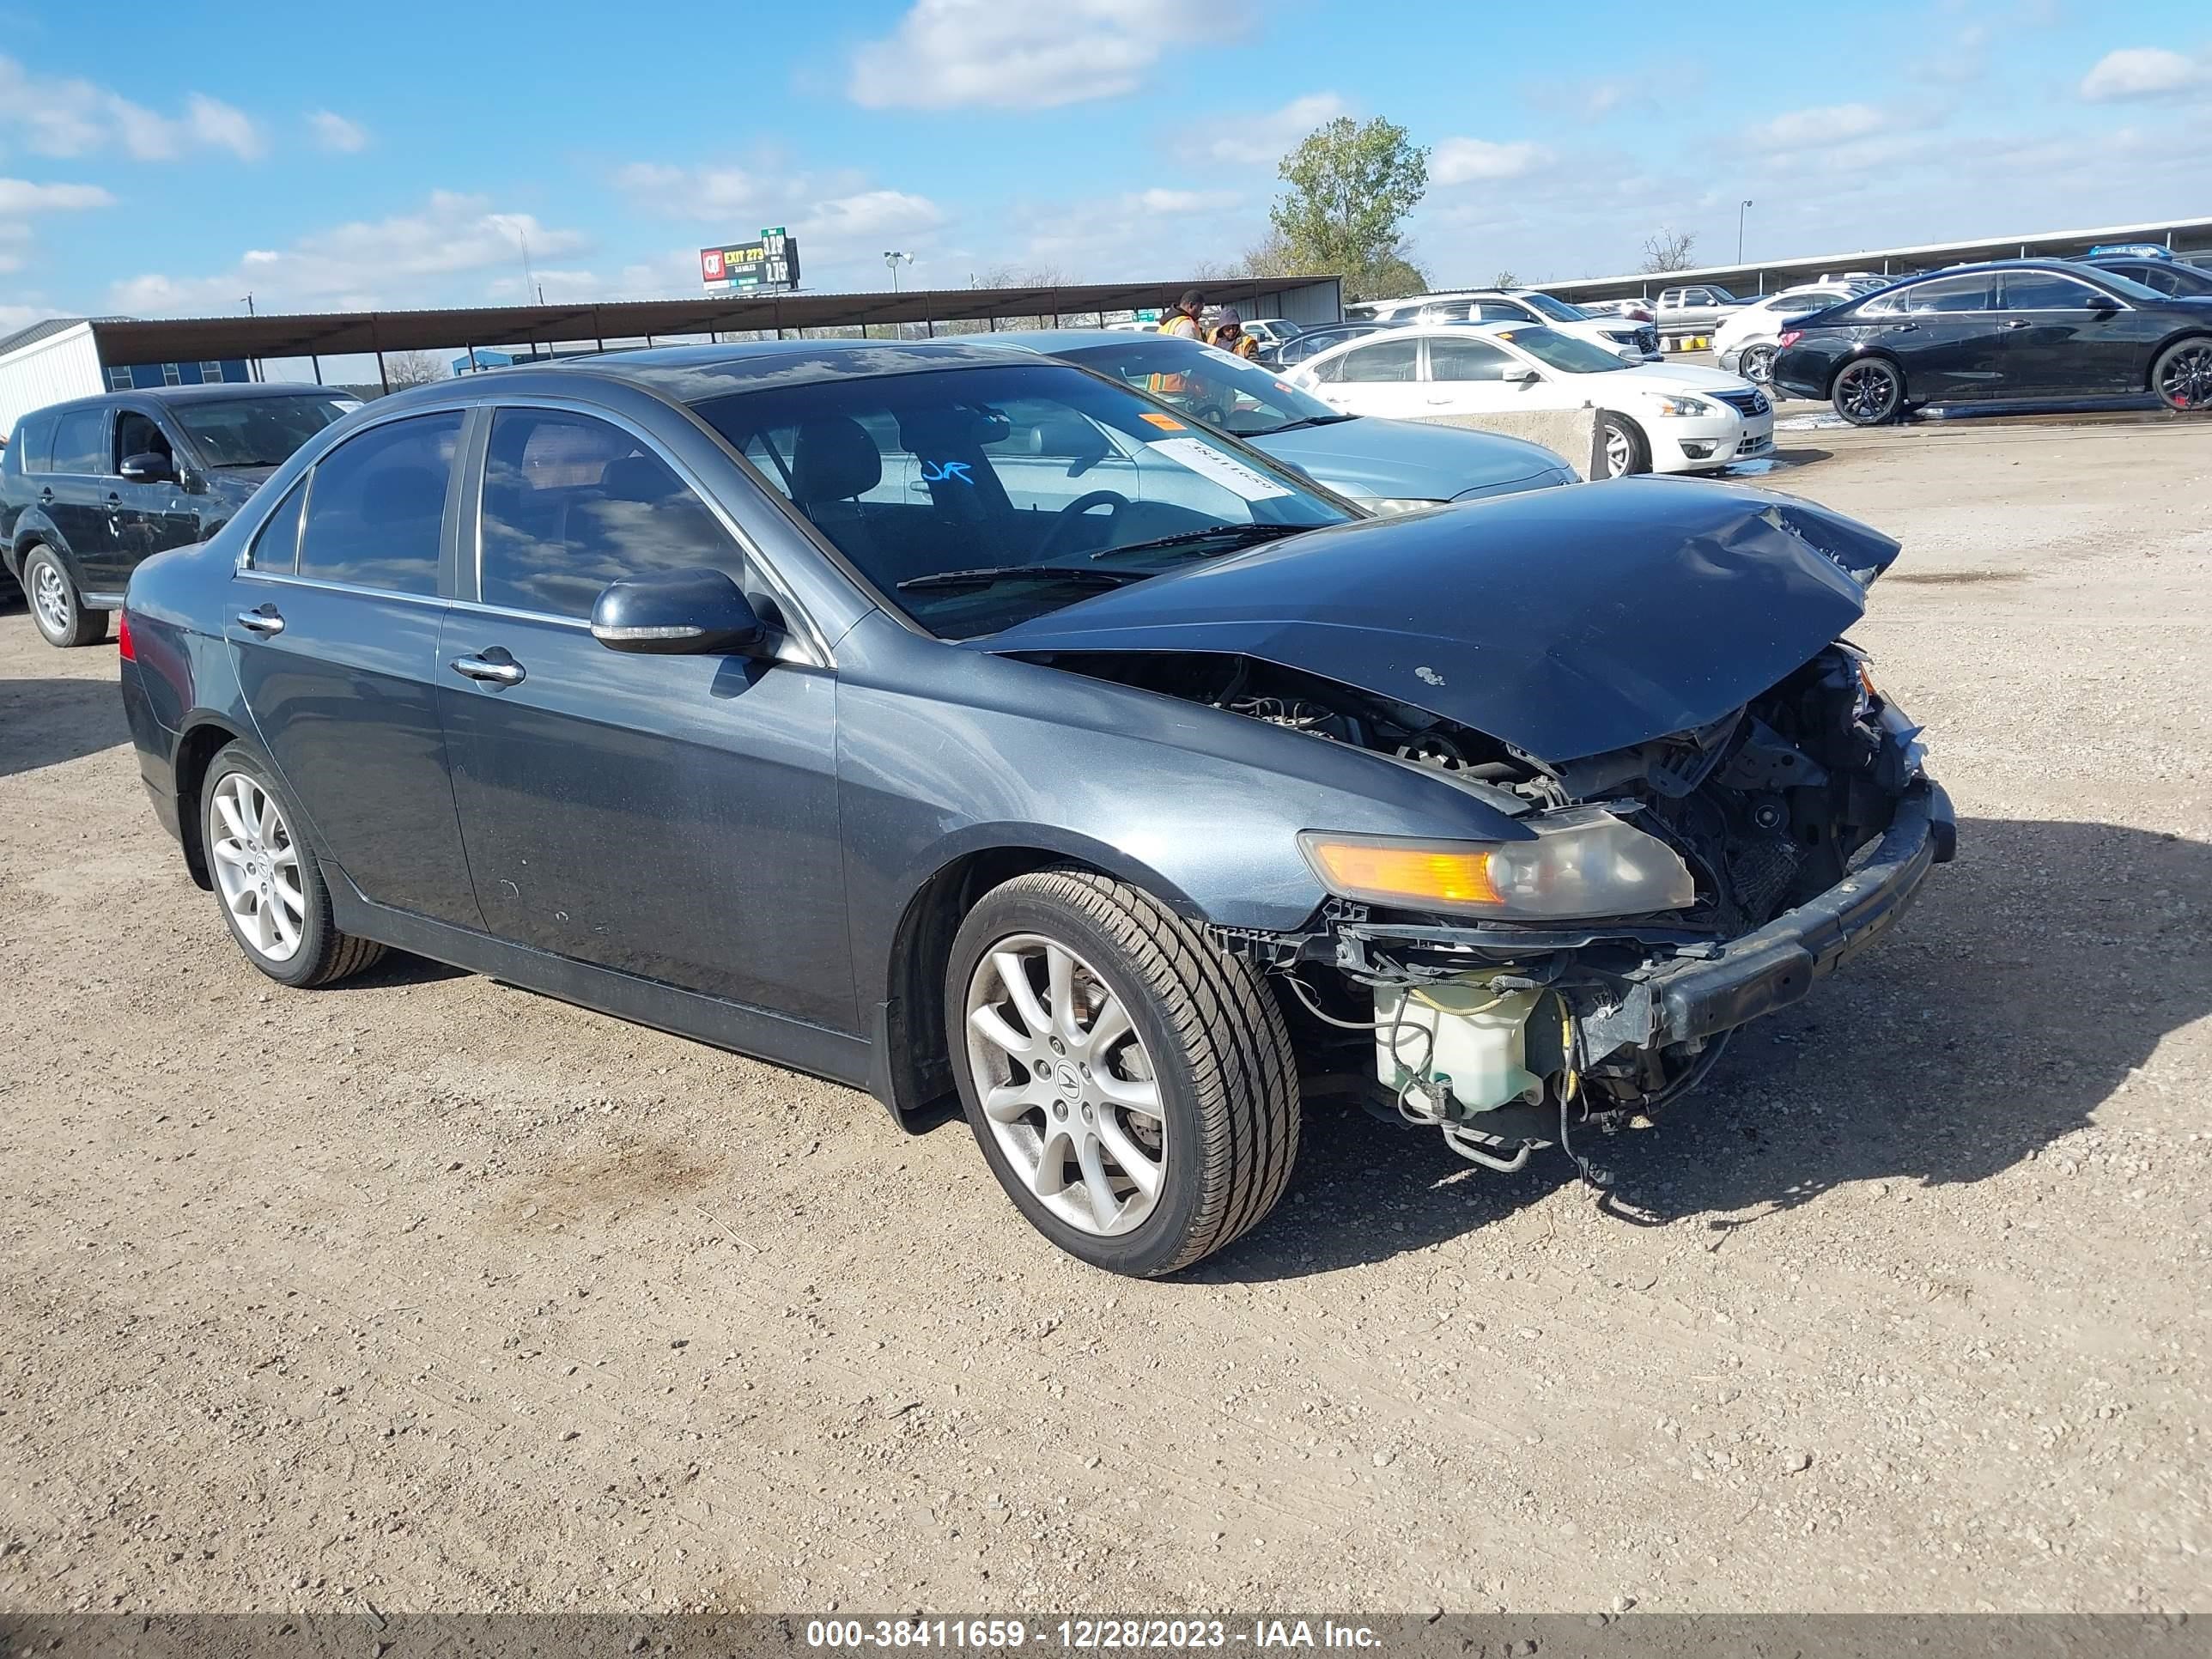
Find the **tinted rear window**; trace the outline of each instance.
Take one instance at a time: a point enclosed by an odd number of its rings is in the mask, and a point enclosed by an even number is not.
[[[373,428],[338,445],[313,467],[297,567],[300,575],[410,594],[435,595],[443,517],[453,454],[463,420],[459,411],[415,416]]]
[[[58,473],[100,475],[108,471],[107,410],[103,406],[65,411],[57,417],[51,470]]]
[[[19,422],[10,440],[8,453],[8,465],[12,469],[27,473],[42,473],[50,470],[53,421],[48,415],[28,416]]]

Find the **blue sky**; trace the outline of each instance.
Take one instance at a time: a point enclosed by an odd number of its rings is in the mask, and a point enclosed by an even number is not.
[[[1730,260],[1744,198],[1753,257],[2212,213],[2212,9],[2201,0],[1919,0],[1828,6],[1482,5],[1462,0],[818,0],[813,4],[383,0],[373,9],[179,3],[132,9],[127,31],[100,22],[113,9],[0,3],[0,328],[54,314],[200,315],[237,311],[250,290],[262,310],[496,302],[523,298],[523,242],[549,299],[696,293],[696,248],[781,222],[801,236],[810,288],[881,287],[886,247],[915,255],[907,283],[957,287],[996,267],[1084,278],[1178,277],[1201,264],[1226,264],[1261,236],[1280,153],[1329,114],[1388,114],[1435,149],[1431,191],[1409,229],[1439,285],[1485,282],[1504,269],[1530,281],[1633,269],[1644,237],[1663,226],[1694,233],[1699,256]]]

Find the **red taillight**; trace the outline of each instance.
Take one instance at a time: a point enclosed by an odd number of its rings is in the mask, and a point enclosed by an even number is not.
[[[129,613],[125,610],[118,611],[118,656],[122,661],[133,662],[135,659]]]
[[[1791,331],[1780,334],[1778,343],[1778,349],[1785,349],[1792,346],[1802,337],[1802,331]]]

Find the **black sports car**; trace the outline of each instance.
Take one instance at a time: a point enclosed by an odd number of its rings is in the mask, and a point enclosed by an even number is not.
[[[2154,397],[2176,410],[2212,410],[2212,299],[2165,295],[2105,268],[2056,260],[2019,260],[1966,266],[1916,276],[1806,317],[1780,336],[1773,384],[1791,395],[1828,399],[1844,419],[1857,426],[1881,423],[1919,405],[1981,403],[2070,403]]]

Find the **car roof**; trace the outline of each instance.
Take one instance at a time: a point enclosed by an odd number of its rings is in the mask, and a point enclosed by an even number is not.
[[[953,368],[1002,365],[1031,357],[1034,352],[966,339],[901,342],[841,339],[789,339],[668,347],[587,355],[543,365],[543,372],[556,376],[591,375],[635,384],[675,401],[689,403],[772,385],[787,386]],[[499,375],[514,374],[513,368],[489,371]]]
[[[117,390],[71,399],[28,412],[37,414],[52,414],[134,401],[190,404],[222,402],[266,396],[313,395],[340,397],[351,395],[343,388],[310,383],[224,382]]]
[[[1127,347],[1177,342],[1203,349],[1202,343],[1186,336],[1146,334],[1103,329],[1063,328],[999,331],[987,337],[990,343],[1048,353],[1109,346]]]

